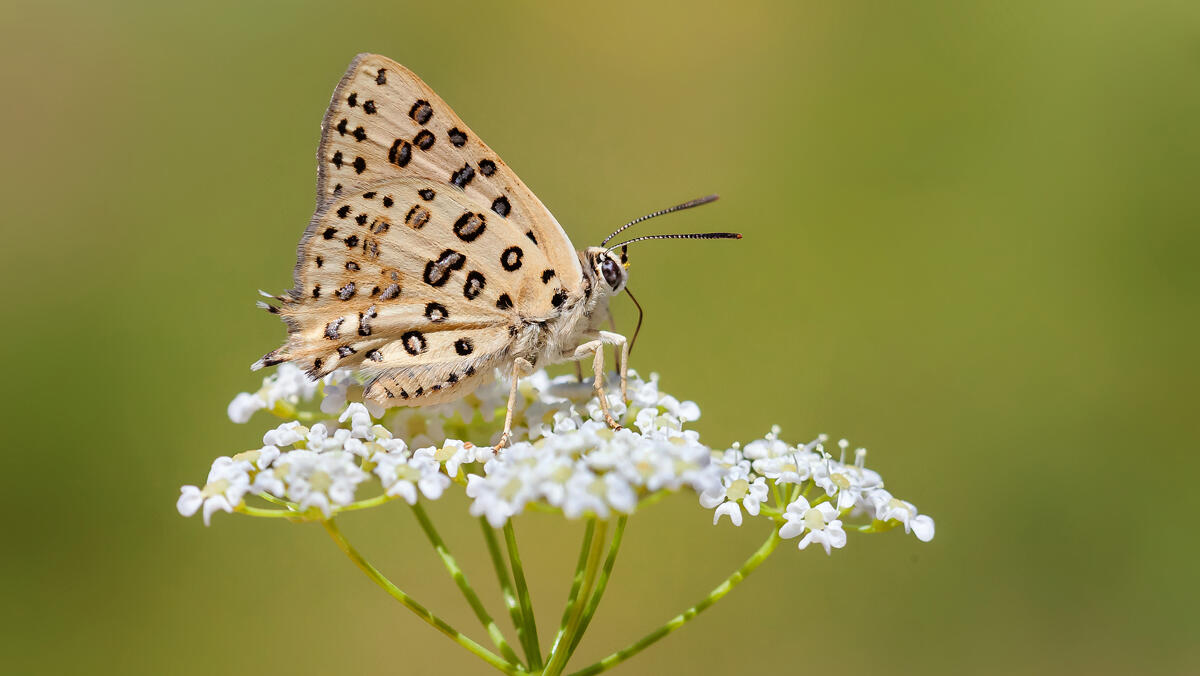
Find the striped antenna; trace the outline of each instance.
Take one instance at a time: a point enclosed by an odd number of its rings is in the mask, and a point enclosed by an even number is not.
[[[709,203],[717,200],[720,196],[712,194],[648,214],[627,223],[616,230],[601,242],[599,246],[603,246],[621,232],[630,227],[636,224],[655,217]]]

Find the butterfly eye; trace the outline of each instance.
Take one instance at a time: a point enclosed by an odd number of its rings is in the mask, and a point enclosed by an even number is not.
[[[611,258],[605,257],[601,263],[600,268],[605,280],[612,289],[617,289],[622,280],[622,275],[619,265]]]

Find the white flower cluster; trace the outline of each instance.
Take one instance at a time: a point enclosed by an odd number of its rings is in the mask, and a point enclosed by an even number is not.
[[[772,489],[789,501],[781,514],[770,514],[784,519],[779,533],[784,539],[802,536],[797,545],[801,550],[813,543],[820,544],[827,553],[846,544],[842,517],[858,519],[863,516],[870,523],[878,522],[887,527],[899,525],[922,541],[932,540],[935,529],[932,517],[919,514],[914,504],[896,499],[886,490],[880,474],[865,467],[866,448],[857,448],[853,465],[845,462],[849,441],[839,440],[840,458],[835,460],[824,448],[827,438],[823,435],[806,444],[791,446],[779,439],[779,430],[778,426],[767,435],[742,447],[736,445],[713,458],[722,469],[721,484],[700,495],[700,503],[707,508],[715,508],[713,522],[717,523],[723,515],[728,515],[733,525],[742,525],[742,509],[752,516],[757,515]]]
[[[404,497],[410,504],[417,502],[417,490],[432,500],[440,496],[451,481],[433,458],[433,448],[411,452],[402,440],[394,438],[386,428],[373,422],[371,415],[362,403],[349,404],[338,420],[350,424],[349,428],[329,428],[325,422],[308,428],[295,421],[282,424],[264,435],[262,448],[214,460],[205,487],[184,486],[176,508],[186,517],[202,509],[206,526],[215,510],[231,512],[241,504],[246,494],[261,496],[270,501],[283,503],[299,517],[314,509],[328,519],[339,508],[353,504],[357,487],[370,478],[369,472],[373,469],[388,496]]]
[[[630,405],[610,394],[611,412],[629,427],[614,431],[606,424],[597,398],[579,400],[578,395],[591,393],[590,385],[582,387],[569,375],[551,380],[543,371],[522,384],[528,401],[520,418],[528,441],[517,442],[485,462],[482,474],[470,474],[465,492],[473,499],[471,514],[484,516],[497,527],[535,501],[560,509],[569,519],[587,515],[606,518],[613,513],[632,514],[640,499],[660,490],[675,491],[686,486],[701,493],[717,483],[720,471],[710,463],[711,449],[700,444],[697,432],[683,430],[683,424],[699,417],[699,407],[693,402],[683,402],[658,392],[657,377],[645,382],[633,375],[629,382]]]
[[[241,392],[228,405],[227,414],[232,421],[238,423],[248,422],[256,411],[274,409],[277,403],[282,402],[295,406],[304,401],[313,399],[320,387],[324,386],[325,399],[338,407],[327,410],[324,401],[321,408],[325,413],[336,413],[345,404],[347,387],[354,382],[351,370],[339,369],[316,381],[310,379],[307,374],[292,363],[284,363],[263,379],[262,387],[254,393]],[[336,405],[340,397],[340,405]]]
[[[762,439],[720,451],[700,444],[698,433],[684,427],[701,416],[698,405],[660,392],[656,374],[645,381],[630,371],[628,403],[611,387],[608,404],[623,429],[609,429],[591,385],[570,376],[551,378],[542,370],[519,382],[511,445],[494,452],[507,399],[507,384],[497,380],[456,401],[433,407],[388,409],[361,403],[362,387],[349,371],[339,370],[314,383],[296,367],[284,363],[255,394],[240,393],[229,406],[230,419],[242,423],[263,408],[283,418],[330,419],[305,427],[294,419],[265,433],[262,448],[214,461],[205,486],[183,486],[178,511],[189,516],[201,510],[206,525],[215,511],[235,511],[249,494],[283,506],[297,518],[326,518],[355,503],[357,490],[374,475],[385,497],[401,498],[413,505],[421,496],[436,500],[454,480],[465,486],[472,512],[498,527],[530,506],[557,510],[569,518],[633,513],[640,501],[659,492],[691,489],[718,524],[723,515],[740,527],[745,515],[772,520],[783,538],[797,538],[800,550],[815,542],[829,552],[846,544],[845,520],[861,530],[883,530],[900,526],[924,542],[934,537],[934,520],[885,490],[880,475],[864,466],[866,449],[857,449],[852,463],[845,462],[849,443],[842,439],[838,460],[825,450],[826,437],[793,447],[780,439],[778,427]],[[480,445],[458,439],[491,440]]]

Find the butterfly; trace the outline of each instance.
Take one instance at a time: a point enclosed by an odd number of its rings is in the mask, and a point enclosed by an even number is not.
[[[717,196],[695,200],[631,221],[597,246],[577,252],[553,215],[504,162],[414,73],[384,56],[363,53],[353,60],[334,92],[322,124],[318,156],[317,208],[299,244],[293,289],[276,298],[280,305],[259,304],[282,318],[289,333],[285,344],[256,361],[252,369],[293,361],[315,380],[338,368],[355,368],[368,378],[363,397],[384,406],[422,406],[450,401],[467,395],[499,371],[511,375],[508,411],[498,448],[508,442],[518,379],[538,366],[593,357],[594,384],[607,423],[617,429],[603,387],[605,344],[621,350],[619,369],[624,397],[629,341],[622,335],[599,328],[609,316],[608,302],[626,287],[629,242],[663,238],[741,238],[733,233],[645,236],[607,248],[602,246],[627,227],[651,217],[710,202]]]

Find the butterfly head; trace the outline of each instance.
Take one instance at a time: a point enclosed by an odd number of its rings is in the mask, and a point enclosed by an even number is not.
[[[628,279],[627,266],[627,258],[622,251],[621,254],[603,247],[590,247],[582,253],[583,261],[593,273],[597,283],[601,284],[605,295],[615,295],[624,289]]]

